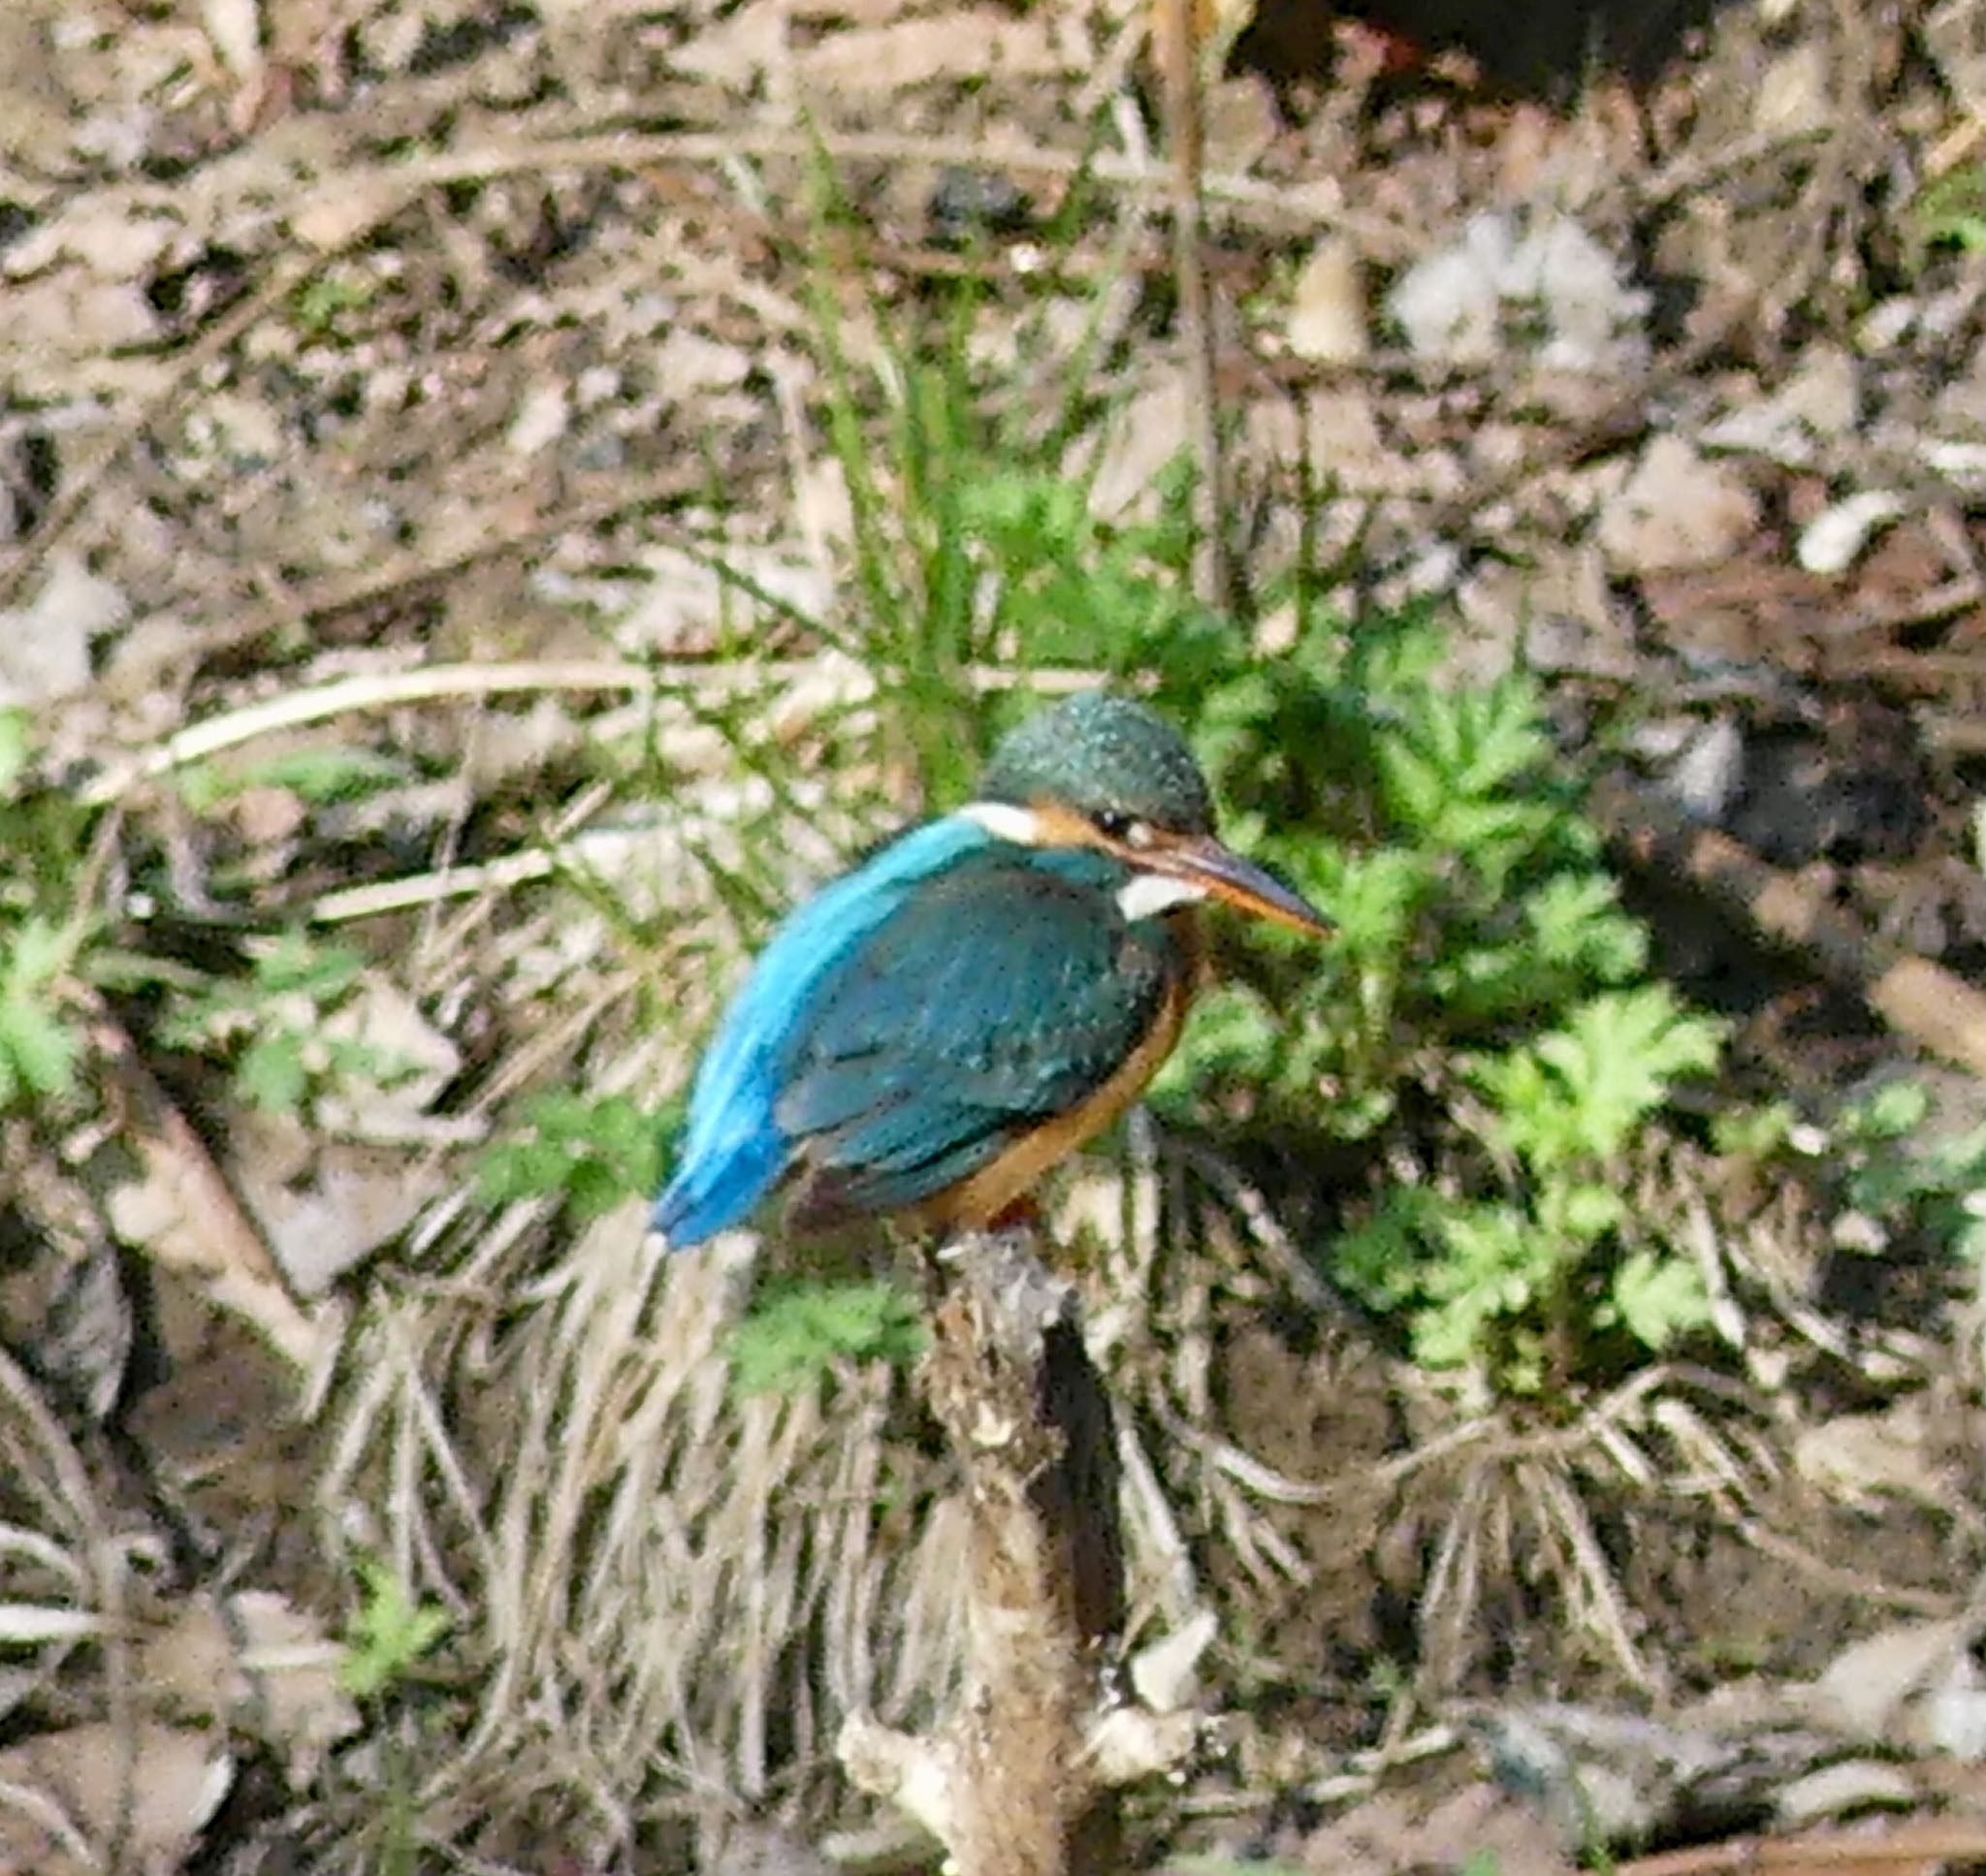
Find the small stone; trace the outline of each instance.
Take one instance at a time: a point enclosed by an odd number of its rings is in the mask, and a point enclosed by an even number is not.
[[[1713,825],[1722,822],[1743,789],[1746,762],[1745,741],[1738,724],[1728,715],[1720,715],[1694,735],[1675,762],[1663,783],[1664,789],[1689,816]]]
[[[1861,556],[1877,531],[1906,512],[1903,498],[1893,491],[1874,490],[1856,493],[1829,506],[1802,530],[1795,554],[1800,565],[1808,571],[1830,577],[1844,573]]]
[[[565,386],[557,382],[542,382],[532,386],[527,391],[506,433],[506,443],[514,454],[522,456],[535,455],[564,434],[570,421],[570,405]]]
[[[1320,240],[1297,280],[1286,338],[1293,355],[1321,364],[1347,364],[1365,359],[1370,349],[1362,263],[1357,244],[1339,237]]]

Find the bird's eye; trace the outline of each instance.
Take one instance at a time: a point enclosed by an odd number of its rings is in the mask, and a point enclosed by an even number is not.
[[[1134,815],[1121,810],[1102,810],[1093,816],[1093,825],[1107,839],[1137,847],[1147,845],[1151,838],[1151,831],[1148,825]]]

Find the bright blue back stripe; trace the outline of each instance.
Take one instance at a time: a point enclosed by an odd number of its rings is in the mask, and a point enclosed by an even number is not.
[[[677,1168],[656,1206],[654,1223],[675,1248],[689,1247],[739,1222],[766,1196],[785,1167],[788,1145],[774,1124],[783,1055],[824,979],[898,908],[909,890],[996,839],[976,822],[954,814],[914,829],[796,908],[777,929],[721,1022],[693,1081],[689,1117]]]

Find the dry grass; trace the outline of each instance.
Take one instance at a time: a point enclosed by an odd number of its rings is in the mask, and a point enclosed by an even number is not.
[[[887,1371],[845,1372],[816,1393],[740,1401],[730,1394],[722,1344],[751,1282],[752,1246],[733,1240],[699,1257],[658,1261],[633,1210],[602,1219],[529,1287],[515,1320],[499,1325],[468,1295],[411,1298],[375,1314],[355,1348],[364,1383],[340,1415],[340,1459],[325,1479],[330,1501],[370,1500],[392,1556],[472,1619],[483,1678],[473,1731],[425,1774],[420,1797],[430,1827],[452,1838],[500,1796],[512,1812],[582,1802],[590,1834],[625,1843],[635,1832],[634,1803],[721,1812],[739,1803],[819,1802],[834,1721],[858,1705],[901,1721],[925,1710],[950,1670],[950,1606],[938,1588],[957,1577],[951,1519],[919,1515],[934,1485],[929,1463],[888,1435],[897,1391]],[[495,1440],[467,1435],[442,1404],[469,1392]],[[502,1245],[477,1260],[485,1280],[505,1260]]]
[[[101,1648],[108,1705],[128,1715],[131,1691],[127,1645],[133,1571],[160,1562],[150,1542],[122,1533],[102,1502],[91,1470],[34,1380],[11,1357],[0,1353],[0,1477],[6,1480],[0,1514],[0,1637],[15,1653],[0,1690],[0,1714],[51,1692],[70,1658],[84,1644]]]

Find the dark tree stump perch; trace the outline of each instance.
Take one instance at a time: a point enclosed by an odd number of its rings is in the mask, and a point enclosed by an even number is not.
[[[852,1782],[911,1812],[943,1842],[959,1876],[1106,1876],[1121,1865],[1118,1792],[1124,1784],[1177,1766],[1195,1747],[1201,1725],[1193,1712],[1154,1713],[1133,1702],[1117,1672],[1124,1615],[1122,1539],[1110,1404],[1085,1351],[1076,1292],[1041,1266],[1031,1231],[967,1236],[945,1249],[925,1387],[960,1464],[970,1515],[964,1678],[958,1708],[929,1736],[911,1736],[855,1714],[845,1724],[838,1750]]]

